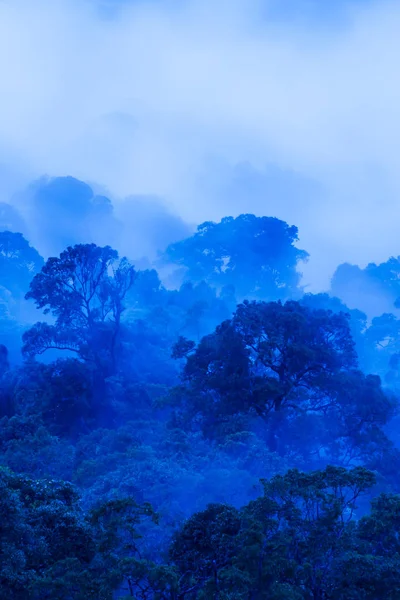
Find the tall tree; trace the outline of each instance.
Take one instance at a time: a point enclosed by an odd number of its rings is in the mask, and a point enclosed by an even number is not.
[[[249,214],[243,214],[236,218],[226,217],[220,223],[206,222],[199,226],[197,231],[192,237],[168,246],[163,259],[186,268],[186,279],[195,282],[204,280],[219,288],[233,284],[240,299],[249,296],[270,299],[286,298],[296,292],[301,277],[296,268],[299,262],[306,259],[308,254],[294,246],[298,239],[298,229],[276,218],[260,217]]]
[[[277,412],[289,405],[309,404],[314,395],[317,403],[317,396],[330,381],[331,377],[342,369],[348,369],[356,366],[356,357],[346,315],[321,310],[313,311],[293,301],[283,304],[279,302],[245,302],[238,306],[234,318],[220,325],[213,334],[203,338],[193,354],[188,357],[183,374],[184,381],[200,393],[212,392],[214,406],[228,412],[253,409],[260,417],[266,417],[273,411]]]
[[[124,299],[134,280],[135,274],[133,266],[124,258],[119,260],[117,251],[107,246],[102,248],[92,244],[71,246],[61,254],[59,258],[50,258],[32,281],[26,298],[34,300],[37,307],[44,309],[44,314],[51,314],[56,319],[55,326],[44,323],[38,323],[24,335],[24,352],[32,356],[42,353],[51,348],[69,350],[77,353],[84,359],[94,361],[98,364],[106,362],[100,358],[110,359],[115,369],[116,353],[121,327],[121,317],[125,308]]]
[[[323,453],[347,464],[357,464],[362,448],[369,457],[374,448],[383,448],[387,441],[382,429],[393,414],[396,403],[383,392],[379,377],[366,376],[357,370],[357,359],[349,327],[349,317],[342,313],[335,314],[325,310],[312,310],[295,301],[266,303],[245,301],[238,308],[233,318],[219,326],[214,333],[203,338],[196,348],[181,337],[173,351],[176,358],[186,357],[181,388],[177,389],[176,399],[184,417],[201,426],[210,437],[228,435],[236,424],[243,429],[243,419],[256,418],[263,420],[271,449],[284,453],[291,449],[303,452],[308,460]]]

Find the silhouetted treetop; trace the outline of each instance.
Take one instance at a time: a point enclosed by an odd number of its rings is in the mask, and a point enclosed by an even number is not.
[[[39,273],[34,278],[26,297],[35,301],[37,307],[44,309],[44,314],[51,313],[56,319],[55,326],[43,323],[38,323],[24,335],[25,346],[24,350],[29,354],[41,353],[48,348],[70,349],[81,354],[101,351],[102,344],[115,345],[121,322],[121,316],[125,308],[124,298],[134,282],[135,270],[125,257],[120,260],[116,251],[107,246],[102,248],[92,244],[81,244],[69,248],[61,254],[59,258],[50,258]],[[105,332],[107,338],[101,338]]]
[[[236,218],[226,216],[220,223],[206,222],[199,226],[196,233],[191,237],[169,246],[165,252],[164,259],[186,268],[186,278],[194,282],[204,280],[219,288],[233,284],[239,297],[253,296],[271,299],[285,298],[292,293],[296,293],[300,278],[296,268],[299,262],[307,259],[308,253],[294,246],[298,239],[298,229],[276,218],[260,217],[249,214],[243,214]]]
[[[42,268],[44,261],[36,249],[31,246],[21,233],[16,233],[9,231],[2,231],[0,234],[0,284],[9,290],[16,296],[24,295],[34,275]]]
[[[183,378],[200,391],[212,390],[216,405],[223,403],[227,411],[254,409],[261,416],[267,416],[271,410],[279,411],[286,403],[310,405],[310,398],[330,385],[332,376],[344,370],[356,367],[357,361],[347,315],[321,310],[311,310],[294,301],[283,304],[279,302],[244,302],[238,308],[233,318],[220,325],[214,333],[203,338],[193,354],[188,355]],[[301,389],[307,391],[307,397],[298,394]]]

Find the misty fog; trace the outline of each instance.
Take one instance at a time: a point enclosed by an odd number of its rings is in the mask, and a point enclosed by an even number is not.
[[[5,600],[325,600],[394,600],[400,597],[400,243],[398,234],[400,181],[398,56],[400,52],[400,5],[393,0],[51,0],[0,0],[0,597]]]
[[[0,103],[2,195],[5,202],[39,176],[70,176],[105,187],[118,202],[131,195],[160,197],[181,219],[192,224],[247,212],[272,215],[297,225],[312,258],[303,270],[311,290],[326,289],[337,265],[346,261],[364,266],[369,262],[383,262],[389,255],[397,255],[398,135],[397,119],[399,88],[395,75],[400,11],[396,3],[388,1],[340,1],[323,10],[320,3],[265,0],[224,2],[140,1],[62,0],[32,2],[17,0],[0,3],[2,93]],[[100,4],[114,6],[106,15]]]

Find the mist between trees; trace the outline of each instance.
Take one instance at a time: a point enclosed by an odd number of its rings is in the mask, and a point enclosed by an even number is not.
[[[344,264],[337,268],[329,293],[307,294],[301,283],[301,266],[309,255],[299,245],[297,228],[276,218],[246,214],[201,224],[195,231],[163,209],[143,218],[142,223],[158,221],[162,239],[155,236],[136,263],[107,243],[104,215],[108,216],[109,237],[118,241],[119,224],[110,201],[82,183],[68,178],[42,183],[24,196],[25,213],[4,204],[0,237],[0,419],[0,517],[0,596],[6,600],[68,600],[128,598],[152,600],[400,599],[400,527],[398,401],[400,383],[399,258],[389,257],[386,263],[361,267]],[[65,191],[74,188],[79,200],[67,206]],[[72,226],[78,213],[83,227]],[[32,239],[43,240],[37,250]],[[59,217],[69,210],[71,219]]]

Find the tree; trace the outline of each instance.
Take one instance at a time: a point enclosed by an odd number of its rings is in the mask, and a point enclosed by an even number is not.
[[[22,297],[26,292],[33,277],[42,267],[44,263],[43,259],[39,254],[36,249],[31,246],[21,233],[14,233],[10,231],[0,232],[0,285],[8,289],[17,298]]]
[[[368,562],[370,550],[360,538],[355,517],[358,501],[375,482],[374,474],[362,468],[348,469],[328,467],[323,470],[306,473],[293,470],[262,482],[264,491],[263,495],[245,506],[239,511],[228,505],[212,505],[188,519],[174,537],[170,550],[170,556],[180,575],[180,594],[176,598],[226,600],[322,600],[359,597],[347,595],[346,590],[359,580],[359,574],[354,572],[348,583],[339,570],[357,552],[361,560]],[[381,539],[384,525],[394,521],[391,515],[379,528],[379,519],[374,529],[369,525],[368,516],[359,530],[363,537],[369,536],[373,546]],[[372,591],[396,589],[400,578],[393,574],[389,585],[382,584],[378,577],[385,569],[382,564],[380,569],[374,568],[369,581]],[[386,534],[387,546],[397,550],[396,535]],[[393,500],[391,513],[398,521],[398,509]],[[386,563],[386,572],[400,560],[390,560]],[[371,599],[380,596],[362,596]],[[389,600],[390,595],[381,595]]]
[[[193,341],[189,340],[183,336],[179,336],[178,339],[174,345],[172,353],[172,358],[177,359],[181,359],[188,356],[194,349],[196,345]]]
[[[154,513],[148,504],[139,505],[129,498],[120,498],[100,504],[88,511],[83,510],[79,495],[71,484],[55,480],[34,480],[0,467],[0,593],[3,600],[104,600],[112,600],[114,593],[129,576],[140,583],[142,573],[151,570],[152,565],[140,557],[138,545],[141,537],[139,530],[142,521],[147,518],[155,519]]]
[[[337,314],[323,310],[309,310],[296,302],[290,301],[285,304],[277,303],[253,303],[246,302],[239,306],[232,322],[233,326],[241,337],[248,352],[253,371],[277,391],[271,395],[274,410],[279,412],[284,404],[290,403],[292,394],[297,394],[299,390],[305,390],[307,395],[307,403],[313,402],[313,395],[317,404],[320,400],[321,392],[325,390],[332,376],[344,369],[350,369],[356,366],[357,362],[353,341],[350,333],[348,317],[342,313]]]
[[[159,586],[156,575],[162,577],[163,569],[143,558],[140,549],[141,536],[139,530],[140,526],[144,520],[150,519],[152,523],[158,524],[158,517],[149,503],[139,505],[131,498],[115,498],[115,499],[101,503],[89,512],[88,519],[93,528],[97,551],[97,560],[94,564],[97,582],[111,593],[121,587],[128,587],[129,597],[136,597],[150,600],[154,600],[153,590]]]
[[[89,527],[77,502],[78,497],[70,484],[54,481],[35,481],[1,468],[0,475],[1,502],[0,507],[2,525],[0,531],[0,595],[5,600],[45,600],[56,597],[62,600],[69,598],[79,599],[92,596],[74,593],[74,588],[85,579],[89,587],[95,583],[90,575],[88,568],[95,552],[95,547]]]
[[[0,344],[0,378],[8,371],[10,366],[9,363],[8,355],[8,351],[7,347],[2,344]]]
[[[231,506],[212,504],[203,511],[195,514],[185,523],[179,532],[175,535],[170,548],[170,558],[178,569],[180,577],[180,587],[187,595],[201,588],[206,593],[206,597],[215,599],[219,598],[220,586],[220,575],[229,566],[238,550],[238,542],[237,538],[241,525],[239,512]]]
[[[197,231],[193,236],[169,246],[164,255],[164,260],[186,268],[185,278],[190,281],[199,282],[203,280],[220,289],[228,285],[234,286],[240,299],[249,296],[272,299],[284,298],[296,292],[301,277],[296,268],[299,262],[306,259],[308,254],[294,245],[298,238],[297,228],[275,218],[259,217],[249,214],[243,214],[236,218],[226,217],[220,223],[206,222],[199,226]]]
[[[88,184],[73,177],[68,176],[51,178],[43,177],[31,184],[18,198],[23,214],[27,216],[30,237],[46,256],[58,255],[63,249],[71,245],[87,242],[93,242],[100,245],[114,243],[117,236],[121,231],[122,225],[115,217],[111,201],[103,196],[96,196],[93,190]]]
[[[400,551],[399,543],[400,523],[399,519],[400,511],[400,497],[389,494],[383,494],[372,500],[370,513],[362,517],[356,526],[356,535],[351,549],[337,559],[331,578],[336,590],[335,598],[341,598],[348,600],[355,598],[364,598],[368,600],[382,599],[393,600],[400,595]]]
[[[134,283],[129,293],[129,297],[132,304],[140,308],[156,305],[162,301],[166,292],[166,291],[162,286],[157,270],[151,269],[138,271]]]
[[[400,273],[400,257],[391,257],[385,262],[380,264],[370,263],[363,269],[357,266],[346,263],[339,265],[331,280],[331,288],[334,295],[340,297],[349,307],[362,309],[369,317],[374,317],[384,312],[392,312],[400,295],[399,277]]]
[[[34,413],[40,415],[49,431],[54,434],[62,436],[68,435],[72,437],[85,430],[94,422],[98,422],[101,412],[104,407],[98,398],[93,398],[93,393],[91,381],[91,374],[86,364],[76,359],[69,358],[65,359],[59,359],[48,365],[37,365],[42,372],[34,395],[37,404],[31,407]],[[112,411],[108,409],[108,417],[112,416]]]
[[[291,592],[300,594],[299,598],[320,600],[331,597],[342,597],[327,595],[331,590],[331,579],[336,559],[342,556],[351,548],[353,523],[358,499],[375,483],[375,476],[364,468],[357,468],[350,470],[329,466],[323,470],[307,473],[291,470],[282,476],[278,475],[268,481],[263,481],[264,495],[251,503],[243,509],[244,523],[241,548],[237,561],[239,568],[248,570],[254,592],[271,589],[277,593],[282,584],[288,585]],[[261,594],[253,598],[265,598]]]
[[[187,359],[182,374],[182,385],[176,389],[171,397],[184,418],[213,438],[221,438],[234,432],[235,423],[239,430],[250,426],[250,419],[260,419],[265,423],[261,426],[271,449],[280,453],[301,452],[307,461],[324,461],[331,459],[343,464],[357,464],[357,460],[367,460],[384,450],[390,452],[389,443],[383,429],[395,412],[397,405],[395,400],[382,391],[380,377],[366,376],[357,369],[357,359],[349,328],[349,317],[341,313],[336,314],[322,309],[312,310],[295,301],[266,303],[245,301],[238,308],[232,319],[221,324],[214,333],[203,338],[195,349],[185,340],[179,339],[174,349],[174,356]]]
[[[203,338],[193,354],[189,355],[183,373],[183,379],[193,392],[197,392],[203,397],[207,394],[213,398],[210,403],[220,416],[251,410],[264,419],[273,411],[278,412],[285,408],[316,410],[323,391],[330,382],[331,378],[342,369],[350,369],[356,365],[356,357],[346,315],[321,310],[313,311],[293,301],[283,304],[279,302],[263,303],[245,301],[238,308],[233,318],[221,324],[214,333]]]
[[[390,371],[395,371],[395,358],[400,352],[400,344],[399,340],[400,332],[400,320],[393,314],[384,313],[378,317],[373,318],[370,325],[366,331],[364,337],[370,365],[373,366],[375,372],[384,377],[393,384],[395,384],[395,379]]]
[[[125,308],[124,299],[134,280],[135,274],[133,266],[124,258],[120,260],[116,251],[107,246],[102,248],[92,244],[71,246],[61,254],[59,258],[50,258],[32,281],[26,298],[34,300],[37,307],[44,309],[44,314],[51,313],[56,319],[56,324],[38,323],[24,335],[24,352],[31,356],[42,353],[51,348],[67,350],[77,353],[80,357],[104,366],[107,361],[111,361],[112,369],[116,369],[116,354],[121,327],[121,317]]]
[[[349,325],[352,337],[354,341],[359,363],[362,368],[368,370],[367,365],[369,365],[369,350],[365,338],[365,334],[367,327],[367,315],[358,309],[349,309],[339,298],[331,296],[326,293],[322,293],[314,294],[308,293],[303,296],[300,302],[309,308],[315,310],[321,309],[325,310],[329,310],[336,314],[341,313],[349,315]]]

